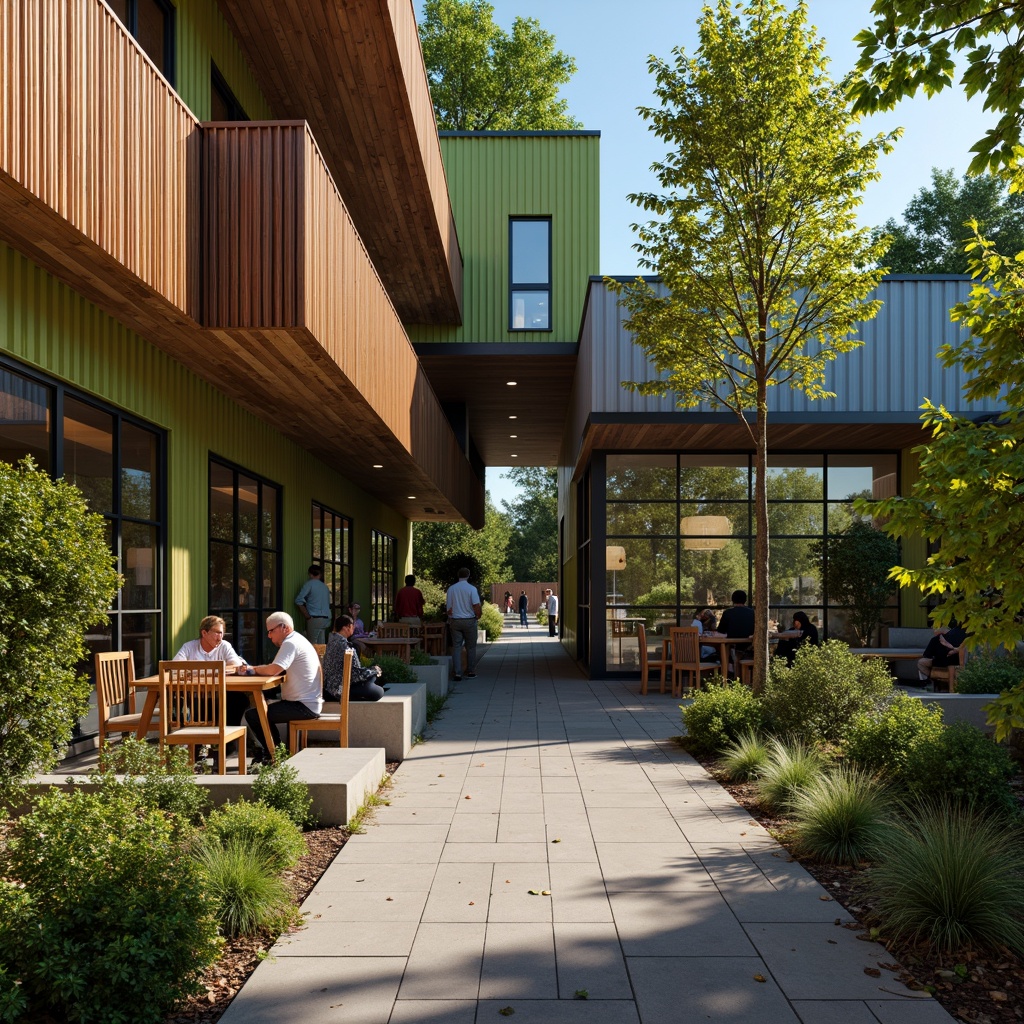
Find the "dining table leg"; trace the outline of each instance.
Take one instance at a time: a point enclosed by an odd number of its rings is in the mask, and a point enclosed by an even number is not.
[[[153,716],[159,696],[159,687],[152,687],[147,690],[145,701],[142,708],[140,721],[136,731],[136,738],[140,740],[145,740],[149,731],[152,727]]]
[[[262,687],[248,690],[249,699],[252,707],[256,709],[265,740],[269,740],[272,735],[267,714],[268,706],[264,691]],[[276,757],[276,749],[268,751],[273,757]]]

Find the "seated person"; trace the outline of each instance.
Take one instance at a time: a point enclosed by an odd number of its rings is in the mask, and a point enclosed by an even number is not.
[[[732,595],[733,606],[726,609],[721,615],[718,626],[718,631],[728,638],[748,638],[752,636],[755,628],[755,613],[752,607],[747,606],[747,593],[742,590],[735,590]],[[739,660],[751,653],[752,649],[748,646],[741,649],[741,645],[734,645],[732,649],[732,657],[734,665],[738,665]]]
[[[255,675],[274,676],[288,672],[281,688],[281,699],[268,703],[267,716],[271,736],[264,736],[257,708],[250,708],[244,715],[250,740],[254,745],[253,763],[266,763],[273,759],[273,752],[282,741],[277,727],[278,723],[319,718],[322,708],[322,671],[319,657],[311,642],[304,636],[295,631],[291,616],[283,612],[274,612],[266,619],[267,635],[279,648],[273,664],[252,667]]]
[[[949,627],[936,627],[935,634],[928,643],[917,663],[920,681],[929,681],[932,668],[946,667],[959,663],[958,648],[965,642],[967,633],[952,619]]]
[[[775,652],[777,656],[785,657],[788,666],[792,667],[797,649],[806,644],[813,646],[821,646],[818,631],[815,625],[811,623],[805,611],[796,611],[794,615],[791,629],[800,632],[800,636],[780,639]]]
[[[700,634],[709,633],[714,633],[716,629],[716,617],[710,609],[696,610],[695,615],[691,625],[697,628]],[[700,645],[700,657],[701,661],[718,660],[716,648],[706,645]]]
[[[353,632],[349,638],[349,643],[354,646],[358,654],[362,654],[365,650],[365,646],[360,639],[370,635],[366,630],[363,621],[359,616],[361,605],[355,602],[348,606],[348,614],[352,618],[354,626]]]
[[[350,649],[354,652],[350,681],[349,701],[375,701],[384,696],[384,689],[378,682],[381,672],[380,666],[365,668],[360,664],[358,652],[349,640],[355,627],[352,617],[343,613],[335,619],[334,630],[329,636],[323,662],[324,674],[324,698],[334,701],[340,700],[341,694],[345,652]]]

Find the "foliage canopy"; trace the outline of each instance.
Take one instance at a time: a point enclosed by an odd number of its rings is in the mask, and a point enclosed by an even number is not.
[[[555,469],[522,466],[507,470],[504,477],[517,483],[519,492],[514,502],[503,501],[504,512],[508,519],[512,530],[509,541],[508,556],[511,567],[511,579],[518,581],[545,582],[558,579],[557,474]]]
[[[542,29],[537,19],[516,17],[509,35],[493,21],[494,7],[483,0],[425,0],[419,32],[438,129],[463,131],[552,130],[581,128],[581,124],[567,114],[567,100],[557,98],[559,89],[576,71],[575,59],[556,49],[554,35]]]

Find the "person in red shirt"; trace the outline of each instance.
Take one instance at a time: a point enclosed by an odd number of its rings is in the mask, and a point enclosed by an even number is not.
[[[406,575],[405,584],[396,594],[394,605],[394,613],[397,621],[413,625],[421,625],[424,608],[424,599],[420,590],[415,587],[416,580],[414,575]]]

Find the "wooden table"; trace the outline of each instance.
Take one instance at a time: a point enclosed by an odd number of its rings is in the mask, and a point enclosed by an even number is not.
[[[753,636],[742,638],[734,638],[710,635],[705,633],[698,638],[701,645],[713,646],[718,647],[719,659],[723,669],[727,669],[728,647],[740,645],[748,646],[753,643]],[[792,639],[802,635],[800,630],[787,630],[769,633],[769,644],[775,644],[782,639]],[[728,675],[727,670],[722,674]]]
[[[368,637],[363,637],[358,639],[372,653],[376,652],[383,653],[396,653],[407,665],[410,661],[410,655],[412,647],[421,644],[421,637],[372,638]]]
[[[286,679],[284,674],[265,676],[247,676],[228,674],[226,680],[228,692],[243,692],[248,694],[251,705],[256,708],[264,734],[268,737],[272,736],[267,715],[267,704],[265,692],[278,686]],[[152,718],[160,695],[160,675],[154,675],[136,679],[135,684],[137,691],[146,690],[146,698],[142,709],[140,722],[135,735],[143,741],[151,727]]]

